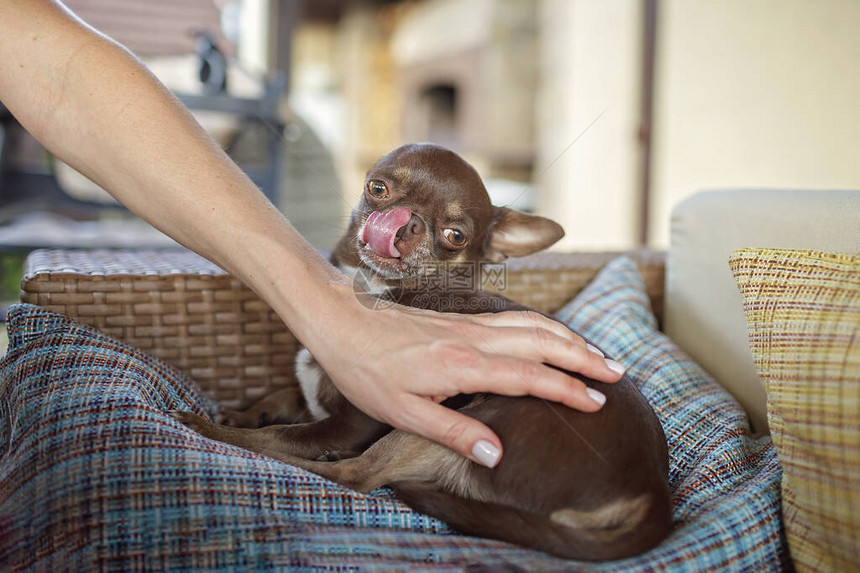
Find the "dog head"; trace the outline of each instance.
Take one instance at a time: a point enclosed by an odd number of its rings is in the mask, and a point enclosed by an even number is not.
[[[558,224],[548,219],[492,205],[479,173],[457,154],[445,148],[430,144],[409,144],[396,149],[381,159],[367,174],[362,197],[351,218],[349,230],[335,257],[348,264],[360,263],[387,279],[401,279],[421,276],[430,266],[440,262],[501,261],[508,257],[522,256],[544,249],[559,240],[565,234]],[[344,247],[350,251],[352,261],[345,260]]]

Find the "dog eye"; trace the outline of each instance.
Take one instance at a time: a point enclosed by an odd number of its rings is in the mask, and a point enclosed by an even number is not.
[[[447,241],[452,245],[456,247],[462,247],[466,242],[466,236],[461,232],[455,229],[444,229],[443,234]]]
[[[387,186],[385,183],[379,180],[369,180],[366,185],[367,191],[370,195],[376,198],[380,199],[388,197],[389,193]]]

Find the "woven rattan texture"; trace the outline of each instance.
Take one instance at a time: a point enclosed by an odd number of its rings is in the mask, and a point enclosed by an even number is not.
[[[487,283],[488,290],[496,290],[508,298],[546,313],[554,313],[584,288],[606,264],[618,257],[621,253],[613,252],[587,253],[557,253],[549,252],[507,261],[504,289],[492,289],[492,283]],[[662,324],[662,316],[665,264],[665,253],[647,250],[639,250],[624,253],[635,260],[644,279],[654,312]]]
[[[274,390],[296,383],[293,370],[298,343],[282,322],[255,293],[211,263],[188,251],[95,251],[41,250],[32,252],[25,265],[21,300],[67,315],[143,349],[190,375],[210,396],[227,408],[242,408]],[[554,312],[577,293],[618,253],[547,253],[510,261],[504,266],[505,278],[495,286],[509,298],[545,312]],[[641,250],[630,254],[639,265],[658,319],[662,308],[664,254]]]

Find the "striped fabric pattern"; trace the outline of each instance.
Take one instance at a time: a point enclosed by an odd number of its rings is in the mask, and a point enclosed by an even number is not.
[[[453,533],[442,523],[409,510],[383,489],[365,496],[269,458],[206,439],[173,422],[164,412],[179,408],[210,415],[214,408],[189,379],[145,354],[67,318],[30,305],[15,306],[9,315],[10,349],[0,368],[0,570],[27,571],[82,570],[195,570],[218,571],[283,570],[459,571],[464,570],[552,571],[745,570],[779,570],[787,564],[778,505],[780,469],[769,439],[752,440],[739,406],[656,330],[635,264],[627,258],[611,263],[561,316],[600,347],[627,365],[663,421],[671,447],[671,482],[675,497],[675,528],[665,543],[643,556],[606,564],[564,562],[534,551]]]
[[[759,374],[765,385],[768,399],[768,421],[784,473],[782,482],[785,523],[789,548],[799,571],[860,571],[860,387],[860,256],[805,251],[751,248],[735,252],[729,261],[743,298],[751,347]]]

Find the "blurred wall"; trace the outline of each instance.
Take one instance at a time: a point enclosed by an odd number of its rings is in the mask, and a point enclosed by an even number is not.
[[[350,4],[337,29],[335,60],[337,60],[340,93],[343,99],[344,113],[342,146],[336,151],[337,162],[343,181],[344,219],[362,194],[362,186],[367,170],[384,154],[403,143],[400,134],[400,120],[402,99],[397,80],[396,67],[390,55],[390,41],[396,27],[410,7],[409,3],[376,6],[360,2]]]
[[[751,187],[829,189],[860,189],[860,3],[856,0],[757,0],[661,0],[659,17],[653,175],[652,244],[666,246],[668,239],[668,218],[671,207],[688,195],[702,188]]]
[[[429,0],[374,4],[366,2],[349,3],[334,29],[335,47],[332,59],[343,111],[340,136],[334,151],[343,180],[345,204],[352,205],[361,193],[365,172],[384,154],[405,142],[434,141],[460,152],[488,180],[502,179],[514,182],[512,197],[519,199],[528,194],[534,159],[535,35],[535,3],[531,0]],[[450,116],[450,130],[442,130],[427,117],[426,96],[435,88],[449,88],[455,95]]]
[[[639,104],[641,65],[641,2],[626,0],[541,0],[538,19],[540,66],[537,106],[537,158],[534,176],[537,188],[536,212],[551,217],[564,226],[566,235],[556,248],[594,250],[627,248],[635,243],[638,231],[637,188],[639,169]]]
[[[271,23],[274,19],[273,5],[271,0],[242,0],[241,4],[240,21],[241,32],[238,49],[238,57],[244,67],[256,73],[266,72],[271,69],[271,56],[273,37]]]
[[[667,247],[670,209],[687,196],[704,188],[746,187],[829,189],[860,189],[860,2],[853,0],[759,0],[660,0],[658,17],[649,244],[660,249]],[[608,249],[633,247],[638,240],[640,180],[639,107],[642,57],[642,1],[541,0],[539,20],[540,75],[537,111],[537,210],[558,220],[568,231],[560,249]]]
[[[400,134],[407,141],[430,141],[450,147],[465,157],[486,178],[504,178],[525,183],[530,179],[534,160],[534,107],[537,76],[536,53],[536,3],[530,0],[435,0],[418,4],[400,22],[392,38],[390,50],[397,67],[397,74],[403,101]],[[453,97],[450,113],[427,114],[429,89],[443,86],[451,90]]]

